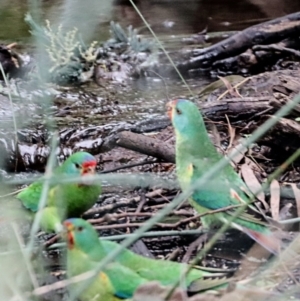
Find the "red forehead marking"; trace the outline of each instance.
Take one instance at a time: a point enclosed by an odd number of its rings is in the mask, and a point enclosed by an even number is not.
[[[74,225],[69,221],[65,221],[64,220],[63,225],[68,229]]]
[[[63,223],[67,230],[66,236],[68,249],[73,249],[75,243],[74,242],[74,237],[72,231],[74,227],[72,223],[68,221],[66,221]]]
[[[74,241],[74,237],[72,233],[73,232],[68,231],[67,234],[67,245],[69,250],[70,248],[70,250],[74,248],[74,243],[75,245]]]
[[[177,104],[178,100],[172,100],[174,101],[169,101],[167,104],[167,114],[171,121],[173,118],[173,110],[174,108]]]
[[[171,103],[172,106],[176,106],[178,102],[178,99],[174,99],[176,100],[172,100]]]
[[[94,161],[87,161],[82,164],[82,167],[85,168],[91,167],[95,167],[97,164],[96,160],[92,160]]]
[[[169,108],[173,108],[177,105],[178,101],[177,99],[175,100],[170,101],[167,103],[167,107]]]

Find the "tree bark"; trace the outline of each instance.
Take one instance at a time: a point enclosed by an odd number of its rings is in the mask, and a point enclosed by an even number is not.
[[[118,134],[116,141],[116,145],[122,147],[135,151],[151,156],[161,159],[167,162],[175,163],[175,157],[174,146],[157,139],[147,136],[126,131],[125,131]]]

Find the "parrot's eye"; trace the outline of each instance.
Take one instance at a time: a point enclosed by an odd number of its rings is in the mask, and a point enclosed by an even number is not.
[[[181,115],[182,112],[177,108],[176,109],[176,113],[179,115]]]
[[[84,228],[81,226],[80,225],[77,229],[79,232],[83,231]]]
[[[81,167],[80,164],[76,163],[75,162],[75,167],[78,169]]]

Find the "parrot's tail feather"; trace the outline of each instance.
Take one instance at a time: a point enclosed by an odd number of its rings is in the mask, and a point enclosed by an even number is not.
[[[216,278],[206,279],[200,278],[202,279],[195,280],[189,285],[187,289],[188,293],[193,293],[191,294],[202,292],[207,290],[211,290],[219,288],[223,286],[224,286],[225,288],[228,283],[228,279],[225,277],[221,278]]]
[[[247,228],[243,228],[243,231],[248,235],[254,240],[269,251],[273,253],[274,255],[278,255],[278,254],[280,250],[280,240],[271,232],[267,233],[263,233],[252,230]]]

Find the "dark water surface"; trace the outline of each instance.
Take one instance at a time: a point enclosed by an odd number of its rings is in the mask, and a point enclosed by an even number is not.
[[[208,1],[194,0],[141,0],[135,2],[143,15],[158,34],[167,33],[174,35],[196,33],[207,27],[209,31],[218,31],[239,30],[256,23],[298,11],[300,7],[300,2],[292,0],[272,0],[272,2],[265,0],[212,0]],[[128,1],[104,0],[50,0],[44,1],[0,0],[0,18],[1,22],[0,33],[0,40],[9,40],[13,41],[29,37],[28,28],[24,21],[24,14],[29,11],[57,23],[77,27],[82,31],[87,30],[99,40],[107,38],[108,33],[107,29],[111,20],[119,22],[123,25],[132,25],[137,28],[145,26],[141,19]]]

